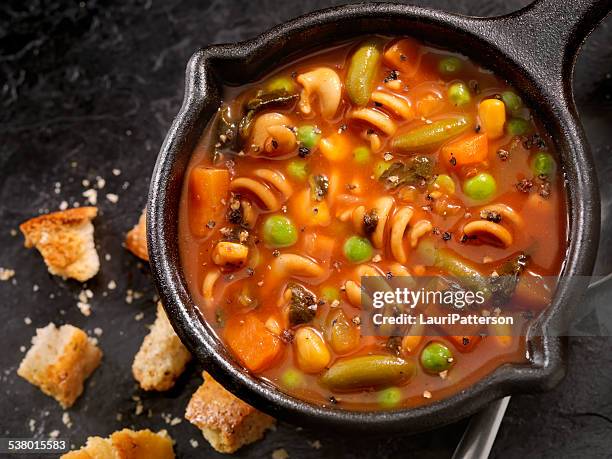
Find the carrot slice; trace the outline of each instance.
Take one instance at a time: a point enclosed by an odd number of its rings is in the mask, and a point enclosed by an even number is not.
[[[202,237],[206,235],[210,232],[209,223],[221,219],[225,208],[224,203],[228,196],[230,180],[229,171],[225,169],[216,169],[197,166],[190,173],[188,186],[189,190],[188,212],[191,232],[198,237]]]
[[[400,74],[404,74],[408,77],[413,77],[419,68],[420,60],[420,46],[417,41],[409,38],[396,41],[389,46],[384,53],[383,57],[386,64],[391,68],[399,70]]]
[[[488,154],[488,140],[486,134],[476,134],[450,142],[442,147],[441,152],[444,161],[453,166],[462,166],[476,164],[484,162],[487,158]]]
[[[258,372],[264,370],[272,364],[279,354],[281,350],[281,340],[267,329],[264,323],[256,316],[254,312],[250,312],[244,315],[230,317],[227,322],[223,334],[225,340],[231,350],[246,368],[254,372]]]

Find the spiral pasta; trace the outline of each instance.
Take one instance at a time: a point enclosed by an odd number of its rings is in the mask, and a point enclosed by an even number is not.
[[[205,274],[204,279],[202,285],[202,294],[206,305],[209,306],[213,304],[214,298],[214,289],[217,282],[221,276],[221,272],[217,269],[213,269]]]
[[[319,67],[311,71],[298,75],[296,79],[299,84],[304,87],[300,96],[299,107],[303,113],[308,114],[312,112],[311,99],[314,95],[317,98],[321,114],[325,119],[332,119],[338,110],[342,96],[342,83],[340,78],[336,72],[332,69],[327,67]]]
[[[390,114],[376,108],[361,108],[353,110],[350,114],[351,118],[360,120],[368,123],[385,134],[392,135],[397,131],[397,123],[391,118]],[[376,107],[381,107],[386,109],[394,115],[405,120],[409,119],[413,117],[412,107],[407,100],[393,93],[378,91],[374,91],[371,95],[371,100],[375,103]],[[379,139],[370,139],[374,141],[372,147],[379,146]]]
[[[291,152],[297,148],[297,143],[295,133],[289,128],[292,124],[291,118],[279,113],[274,112],[263,114],[257,117],[253,124],[251,139],[251,148],[257,153],[271,156],[275,156]]]
[[[484,236],[486,240],[499,244],[504,247],[508,247],[513,244],[514,239],[513,235],[509,229],[502,225],[502,221],[509,221],[518,231],[524,227],[524,222],[521,216],[513,210],[510,206],[503,204],[491,204],[480,209],[480,220],[476,220],[466,223],[463,228],[464,235],[468,237]]]
[[[230,184],[230,190],[235,191],[248,191],[257,197],[261,202],[266,210],[271,211],[275,211],[279,210],[283,203],[292,195],[293,191],[292,187],[286,180],[282,173],[269,169],[258,169],[253,172],[256,178],[240,177],[233,180]]]
[[[284,253],[275,258],[271,265],[267,275],[268,281],[273,283],[281,279],[285,279],[294,277],[305,278],[315,278],[323,276],[326,272],[324,268],[320,266],[315,262],[304,256],[291,253]]]

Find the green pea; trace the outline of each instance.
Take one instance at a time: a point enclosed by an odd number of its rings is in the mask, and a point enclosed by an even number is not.
[[[504,91],[501,95],[506,108],[510,112],[514,112],[518,110],[522,107],[522,102],[521,98],[517,94],[512,91]]]
[[[267,87],[268,91],[273,92],[279,92],[294,93],[296,88],[294,81],[290,77],[282,76],[274,79],[268,83]]]
[[[274,215],[267,218],[263,226],[263,236],[266,244],[271,247],[278,248],[291,246],[296,243],[298,236],[296,228],[289,218],[279,215]]]
[[[340,290],[335,287],[330,286],[326,286],[321,289],[321,298],[325,300],[328,304],[336,300],[340,300]]]
[[[554,171],[556,166],[554,158],[549,153],[543,152],[538,152],[534,157],[532,164],[532,167],[535,175],[541,175],[548,176],[552,175]]]
[[[440,174],[435,178],[434,184],[442,191],[450,195],[455,194],[455,184],[452,178],[448,175],[444,174]]]
[[[461,82],[457,82],[452,84],[448,89],[448,96],[452,103],[458,106],[462,106],[468,104],[471,100],[471,96],[468,88],[465,84]]]
[[[289,163],[287,167],[287,171],[289,175],[298,180],[303,181],[308,177],[309,171],[308,165],[306,161],[300,160],[294,160]]]
[[[401,402],[402,398],[402,393],[400,388],[394,387],[390,387],[381,391],[377,394],[377,398],[378,402],[382,408],[388,409],[393,408]]]
[[[493,176],[488,173],[483,172],[465,181],[463,185],[463,190],[466,195],[472,199],[479,201],[487,200],[495,194],[496,190],[496,182]]]
[[[436,342],[431,342],[426,345],[421,354],[420,359],[422,365],[425,370],[430,373],[439,373],[448,369],[452,366],[453,360],[453,355],[450,349],[442,343]]]
[[[368,147],[362,146],[354,149],[353,153],[353,157],[356,163],[361,165],[365,164],[369,162],[371,158],[370,150]]]
[[[508,133],[512,135],[517,136],[522,135],[526,133],[530,130],[530,125],[529,121],[522,118],[512,118],[507,122],[506,127]]]
[[[298,128],[298,132],[297,137],[300,144],[312,150],[319,142],[321,136],[319,131],[316,126],[310,125],[303,125]]]
[[[304,380],[302,373],[294,369],[287,369],[281,376],[281,383],[284,387],[291,388],[296,388],[302,385]]]
[[[359,263],[367,261],[372,258],[373,249],[371,243],[367,238],[356,236],[351,236],[346,240],[343,248],[346,258],[353,263]]]
[[[382,161],[378,161],[380,162],[377,162],[374,168],[374,175],[376,179],[379,179],[385,171],[391,167],[392,163],[390,162]]]
[[[446,75],[450,75],[454,74],[459,71],[462,67],[462,62],[459,58],[452,56],[441,59],[438,64],[438,69],[441,74]]]

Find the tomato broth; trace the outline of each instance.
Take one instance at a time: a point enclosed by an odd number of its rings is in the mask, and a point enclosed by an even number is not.
[[[560,275],[566,249],[567,216],[562,176],[552,142],[532,112],[508,83],[461,55],[425,45],[412,39],[375,36],[349,42],[300,58],[250,85],[226,88],[224,102],[193,152],[182,193],[179,216],[179,249],[184,274],[196,305],[241,365],[285,392],[309,402],[347,409],[370,410],[413,407],[441,400],[471,385],[505,363],[529,364],[530,354],[526,338],[487,327],[473,327],[466,335],[436,326],[426,326],[410,337],[396,330],[383,337],[364,334],[360,287],[363,276],[454,276],[461,285],[460,271],[474,273],[485,282],[502,272],[514,277],[509,296],[474,308],[484,315],[529,309],[539,314],[548,304],[555,286],[545,280]]]

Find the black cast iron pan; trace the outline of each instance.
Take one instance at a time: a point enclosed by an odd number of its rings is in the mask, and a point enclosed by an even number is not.
[[[567,342],[557,334],[565,328],[587,285],[576,277],[591,275],[599,238],[599,197],[592,160],[574,104],[571,86],[574,62],[581,44],[592,29],[612,8],[612,0],[540,0],[513,14],[495,18],[474,18],[404,5],[379,3],[352,5],[319,11],[283,24],[252,40],[236,44],[213,46],[195,52],[187,67],[185,99],[161,149],[151,182],[148,205],[148,238],[151,264],[156,285],[169,317],[179,337],[215,378],[240,397],[271,415],[298,424],[375,432],[427,430],[471,415],[492,401],[514,393],[546,390],[558,383],[565,373]],[[325,408],[290,397],[246,372],[232,357],[201,318],[190,296],[180,268],[177,238],[180,190],[191,152],[204,127],[220,105],[221,83],[242,84],[258,79],[292,57],[349,38],[373,33],[411,35],[433,44],[461,52],[510,81],[535,110],[555,142],[567,180],[569,246],[563,272],[554,300],[541,321],[535,325],[534,335],[540,336],[530,365],[505,365],[468,389],[428,406],[390,412],[360,412]]]

